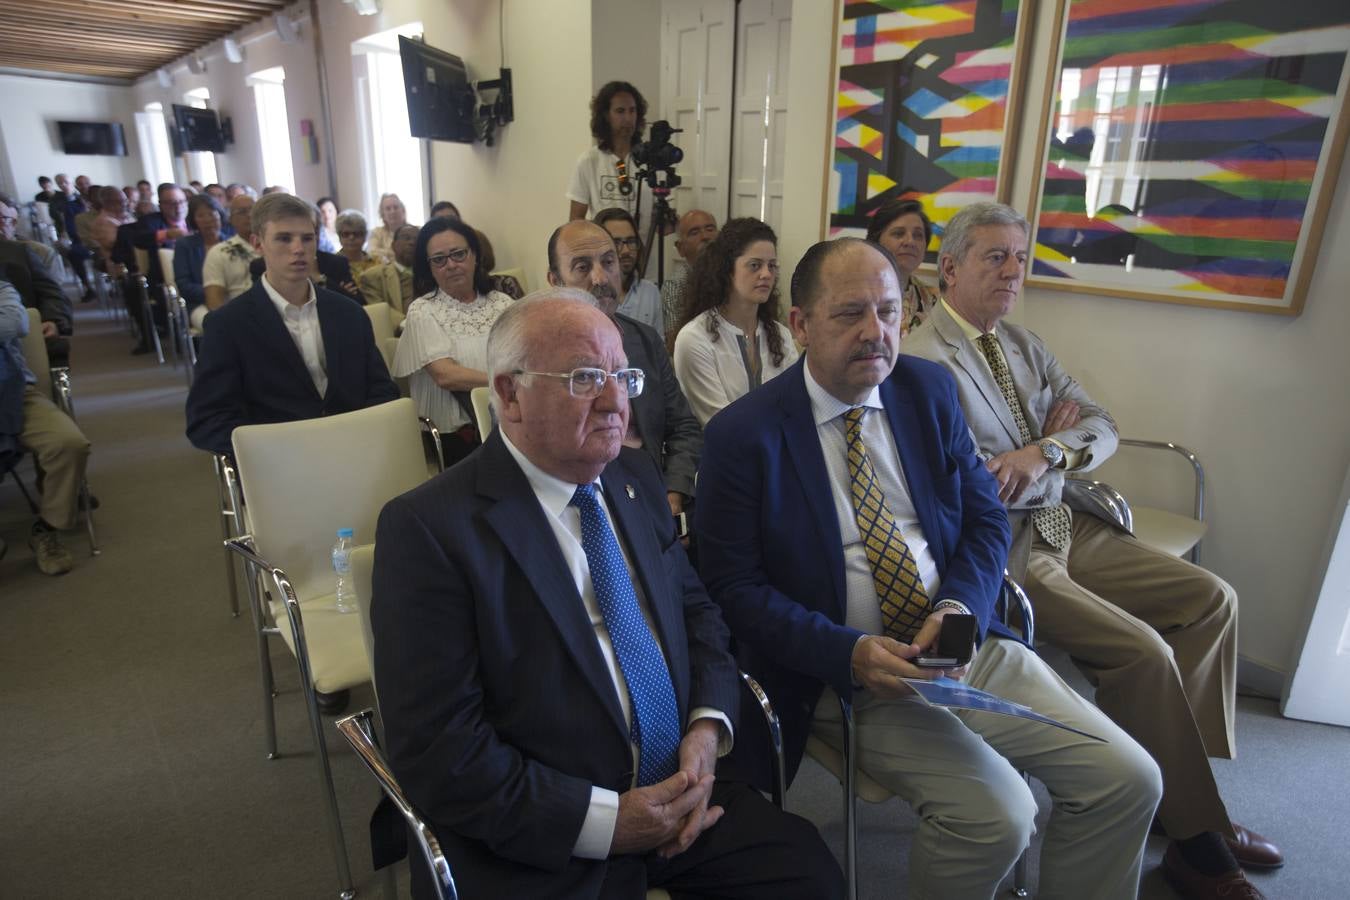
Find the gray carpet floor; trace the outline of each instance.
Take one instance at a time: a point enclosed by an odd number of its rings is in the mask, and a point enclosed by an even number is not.
[[[82,306],[74,356],[77,417],[94,445],[89,481],[103,503],[96,516],[103,555],[93,559],[81,532],[66,536],[78,564],[70,575],[49,579],[36,571],[26,544],[29,515],[12,481],[0,485],[0,535],[10,547],[0,566],[0,898],[315,898],[335,896],[337,883],[320,803],[319,783],[294,666],[280,643],[272,656],[278,679],[277,718],[281,759],[265,760],[259,676],[250,620],[229,616],[210,459],[183,438],[184,379],[180,370],[128,355],[132,340],[96,309]],[[1282,871],[1252,877],[1271,898],[1329,900],[1350,897],[1341,868],[1350,829],[1350,731],[1281,719],[1272,700],[1240,699],[1239,760],[1214,764],[1233,818],[1281,842],[1290,861]],[[861,809],[860,850],[863,897],[903,897],[908,843],[916,822],[904,804],[894,801]],[[362,896],[379,896],[382,881],[371,872],[366,820],[378,794],[374,784],[334,731],[328,740],[354,878]],[[829,774],[808,761],[788,796],[789,808],[810,818],[841,854],[843,834],[839,786]],[[1155,870],[1165,844],[1154,838],[1140,897],[1174,897]],[[369,692],[357,691],[352,709],[372,703]]]

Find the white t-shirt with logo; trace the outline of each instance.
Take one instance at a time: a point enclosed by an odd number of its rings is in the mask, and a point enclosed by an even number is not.
[[[638,193],[641,189],[641,225],[644,229],[651,220],[652,198],[645,184],[639,184],[631,154],[624,159],[626,180],[631,190],[626,195],[622,193],[617,155],[592,146],[578,158],[567,192],[568,199],[588,206],[587,217],[592,218],[602,210],[613,207],[623,208],[631,214],[636,214]]]

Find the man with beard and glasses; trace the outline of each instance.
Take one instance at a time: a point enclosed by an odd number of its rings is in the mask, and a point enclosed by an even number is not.
[[[593,221],[605,229],[613,241],[617,252],[622,276],[623,299],[618,308],[619,313],[648,326],[662,334],[667,329],[663,319],[660,291],[654,283],[640,277],[637,272],[637,265],[642,253],[642,241],[637,231],[636,222],[628,211],[618,207],[612,207],[598,212]]]
[[[694,484],[702,442],[702,430],[679,386],[662,336],[650,327],[619,313],[622,279],[617,251],[607,231],[592,222],[573,221],[555,230],[548,243],[549,284],[573,287],[588,291],[597,299],[599,307],[620,328],[624,352],[631,366],[645,371],[646,387],[640,396],[632,399],[632,412],[624,441],[626,446],[642,449],[650,455],[664,475],[672,514],[680,515],[694,495]]]

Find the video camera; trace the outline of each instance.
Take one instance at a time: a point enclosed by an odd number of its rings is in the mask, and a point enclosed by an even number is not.
[[[651,125],[648,140],[634,145],[631,151],[633,159],[638,168],[637,177],[646,180],[649,187],[670,189],[680,185],[680,179],[673,169],[683,160],[683,151],[670,142],[673,135],[684,130],[671,127],[667,120],[658,120]],[[665,180],[658,180],[657,173],[665,173]]]

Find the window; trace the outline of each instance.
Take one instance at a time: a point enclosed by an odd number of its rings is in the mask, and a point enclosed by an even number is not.
[[[253,90],[258,120],[263,166],[264,186],[279,185],[293,192],[295,187],[284,86],[285,73],[283,67],[275,67],[254,73],[247,79]]]
[[[216,183],[218,179],[214,153],[207,151],[195,151],[182,154],[186,170],[186,181],[199,180],[205,184]],[[208,108],[210,98],[209,89],[204,86],[187,92],[183,95],[184,105],[202,109]]]
[[[142,157],[143,168],[147,179],[156,184],[174,181],[173,160],[162,104],[158,102],[147,103],[144,111],[135,113],[135,120]]]
[[[422,23],[412,23],[356,42],[352,46],[360,105],[358,111],[363,148],[365,203],[371,227],[380,224],[378,209],[380,196],[385,193],[397,193],[407,209],[409,223],[422,224],[428,207],[424,176],[423,142],[410,136],[401,60],[398,50],[398,37],[421,35]]]

